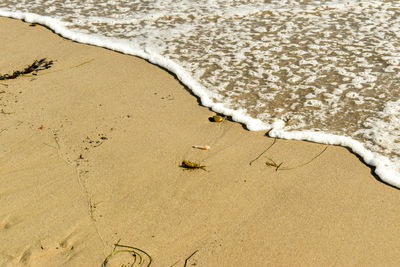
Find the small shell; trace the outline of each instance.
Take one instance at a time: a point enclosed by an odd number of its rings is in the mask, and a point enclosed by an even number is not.
[[[206,167],[200,164],[201,163],[194,162],[187,160],[183,160],[182,164],[184,167],[191,168],[203,168]]]
[[[214,122],[222,122],[224,119],[222,116],[216,115],[212,117]]]
[[[211,147],[207,145],[203,146],[193,146],[193,148],[195,148],[203,150],[209,150]]]

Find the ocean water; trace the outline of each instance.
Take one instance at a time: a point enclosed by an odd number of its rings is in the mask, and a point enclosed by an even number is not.
[[[306,140],[349,147],[368,164],[376,167],[375,172],[384,181],[400,189],[400,1],[394,0],[365,1],[263,0],[152,0],[0,0],[0,15],[43,24],[65,37],[76,41],[105,47],[125,53],[139,56],[170,70],[201,99],[202,104],[245,124],[249,130],[268,130],[271,137]]]

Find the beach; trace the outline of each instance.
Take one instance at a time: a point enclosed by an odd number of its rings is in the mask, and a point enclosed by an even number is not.
[[[218,123],[210,119],[215,113],[199,104],[199,100],[170,73],[142,59],[98,47],[81,44],[62,38],[44,27],[6,18],[0,18],[0,75],[10,74],[42,58],[53,61],[51,68],[13,79],[0,81],[0,148],[0,266],[101,266],[107,258],[107,266],[118,266],[135,262],[136,266],[243,266],[307,266],[314,265],[397,266],[400,262],[399,193],[397,189],[379,181],[372,170],[346,148],[306,142],[269,138],[265,131],[251,132],[228,118]],[[181,166],[184,159],[200,163],[204,168],[186,169]],[[212,147],[208,150],[192,148],[199,145]]]

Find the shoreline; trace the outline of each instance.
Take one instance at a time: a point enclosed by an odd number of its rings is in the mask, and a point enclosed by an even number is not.
[[[345,148],[332,146],[309,163],[301,166],[321,152],[326,146],[304,141],[278,140],[271,148],[250,166],[250,162],[255,159],[274,142],[262,132],[245,131],[240,124],[225,120],[221,124],[208,121],[215,113],[197,104],[196,100],[171,74],[139,58],[64,39],[41,26],[32,27],[16,19],[0,18],[0,34],[5,37],[1,45],[0,76],[24,68],[35,60],[45,58],[55,61],[51,68],[38,72],[37,76],[19,78],[0,82],[1,104],[5,114],[0,114],[2,143],[0,181],[3,187],[0,191],[0,230],[4,240],[0,246],[0,264],[42,266],[100,265],[113,250],[115,243],[141,249],[152,257],[152,266],[183,266],[186,260],[199,266],[243,266],[333,264],[356,265],[399,264],[400,232],[396,227],[400,217],[397,211],[398,190],[377,181],[371,174],[371,169]],[[180,166],[184,159],[199,162],[208,170],[183,170]],[[122,252],[109,259],[111,265],[133,260]],[[293,170],[279,170],[266,164],[270,159],[287,167],[300,166]],[[205,151],[192,149],[197,145],[210,145],[212,149]]]
[[[92,45],[102,48],[108,49],[112,51],[141,58],[150,63],[166,71],[180,82],[187,91],[197,99],[200,105],[220,114],[224,114],[229,117],[233,117],[233,121],[239,123],[246,129],[252,131],[267,131],[271,133],[270,137],[292,140],[308,141],[328,145],[336,145],[349,148],[357,157],[361,157],[363,162],[369,166],[374,173],[373,175],[379,177],[378,180],[388,185],[396,188],[400,188],[400,174],[392,165],[389,158],[366,149],[362,143],[350,137],[321,132],[315,132],[311,130],[296,131],[286,131],[281,128],[282,120],[278,120],[270,125],[251,117],[246,113],[239,112],[223,106],[213,101],[202,86],[190,77],[190,75],[174,62],[167,59],[151,51],[146,51],[121,44],[115,45],[112,38],[104,38],[97,36],[88,35],[83,33],[75,33],[65,28],[58,23],[56,19],[48,18],[38,15],[29,13],[5,11],[0,11],[0,16],[8,17],[30,23],[38,23],[61,37],[83,44]]]

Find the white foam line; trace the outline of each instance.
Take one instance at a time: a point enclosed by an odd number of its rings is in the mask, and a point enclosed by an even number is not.
[[[130,42],[117,39],[74,32],[66,28],[66,24],[56,19],[37,15],[38,14],[5,11],[0,9],[0,16],[9,17],[23,20],[27,22],[40,24],[48,27],[58,34],[64,37],[78,42],[106,48],[127,54],[141,57],[174,73],[180,81],[191,89],[193,93],[200,98],[202,105],[210,108],[214,111],[231,117],[234,121],[245,124],[249,131],[259,131],[273,129],[268,133],[272,137],[277,137],[286,139],[305,140],[319,143],[337,145],[348,147],[355,153],[362,157],[366,164],[376,167],[375,172],[383,181],[400,189],[400,173],[396,171],[392,163],[385,157],[375,154],[368,150],[359,142],[348,137],[318,132],[320,133],[308,131],[295,131],[287,132],[281,129],[282,122],[278,121],[275,125],[270,125],[250,117],[245,110],[234,110],[226,107],[221,103],[216,103],[212,100],[212,96],[203,86],[193,79],[189,73],[176,63],[158,54],[150,47],[145,47],[141,48]]]

